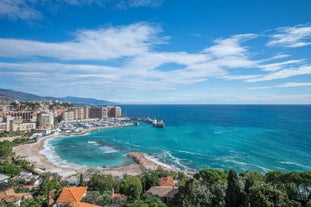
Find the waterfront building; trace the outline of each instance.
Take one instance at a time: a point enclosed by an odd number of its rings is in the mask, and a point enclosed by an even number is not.
[[[78,120],[87,119],[89,118],[89,113],[90,107],[73,107],[72,110],[74,113],[74,120]]]
[[[117,106],[107,106],[108,113],[108,117],[110,118],[112,117],[116,118],[121,117],[122,113],[121,107]]]
[[[0,133],[6,132],[7,130],[7,123],[5,122],[0,122]]]
[[[62,118],[63,121],[73,121],[74,119],[74,112],[72,111],[67,111],[63,113]]]
[[[42,112],[38,113],[38,129],[50,129],[54,127],[54,114],[52,112],[44,111],[40,111]]]

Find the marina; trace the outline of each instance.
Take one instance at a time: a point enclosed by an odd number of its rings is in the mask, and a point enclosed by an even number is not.
[[[132,117],[133,118],[129,118],[134,121],[135,121],[134,124],[134,125],[138,126],[139,125],[139,121],[142,121],[143,122],[152,124],[153,127],[158,128],[164,128],[165,126],[165,124],[163,120],[158,120],[154,118],[155,119],[148,118],[150,117],[146,118]]]

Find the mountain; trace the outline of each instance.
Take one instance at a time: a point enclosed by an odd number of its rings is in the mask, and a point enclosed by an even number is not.
[[[56,100],[64,102],[70,102],[74,104],[75,105],[81,105],[79,106],[88,105],[92,106],[109,105],[117,105],[117,103],[112,102],[104,100],[99,100],[91,98],[85,98],[73,97],[69,96],[61,98],[53,97],[44,97],[32,94],[6,89],[0,89],[0,100],[11,101],[15,100],[24,101],[37,101],[44,100],[48,101],[49,100],[56,101]]]

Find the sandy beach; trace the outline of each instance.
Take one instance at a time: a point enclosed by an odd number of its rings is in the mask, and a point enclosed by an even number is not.
[[[50,135],[38,139],[37,143],[20,145],[13,148],[13,150],[17,156],[28,160],[35,165],[35,169],[38,171],[47,172],[51,172],[56,173],[66,178],[67,177],[78,173],[93,172],[104,174],[110,174],[114,176],[133,175],[138,175],[150,171],[155,170],[160,168],[168,170],[172,170],[165,167],[153,161],[146,158],[143,153],[137,152],[129,153],[128,157],[129,156],[137,163],[129,165],[117,167],[97,168],[75,167],[67,167],[57,166],[50,161],[45,155],[39,152],[44,149],[44,143],[49,139],[57,139],[57,137],[64,135]],[[91,130],[89,129],[77,134],[83,134],[87,133],[91,131],[103,129],[104,128],[95,128]]]

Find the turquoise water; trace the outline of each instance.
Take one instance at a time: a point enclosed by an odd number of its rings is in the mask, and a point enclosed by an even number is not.
[[[86,135],[65,137],[49,140],[46,144],[45,154],[49,156],[51,160],[59,165],[76,165],[92,167],[100,167],[104,165],[117,166],[133,163],[133,161],[125,156],[128,152],[137,151],[143,152],[151,158],[165,164],[183,169],[196,171],[203,168],[229,169],[233,168],[238,171],[243,171],[247,170],[265,172],[272,170],[293,171],[311,171],[311,106],[261,105],[169,105],[126,105],[121,107],[128,116],[157,118],[165,121],[166,127],[162,129],[154,128],[149,124],[141,122],[139,126],[103,130],[90,133]]]

